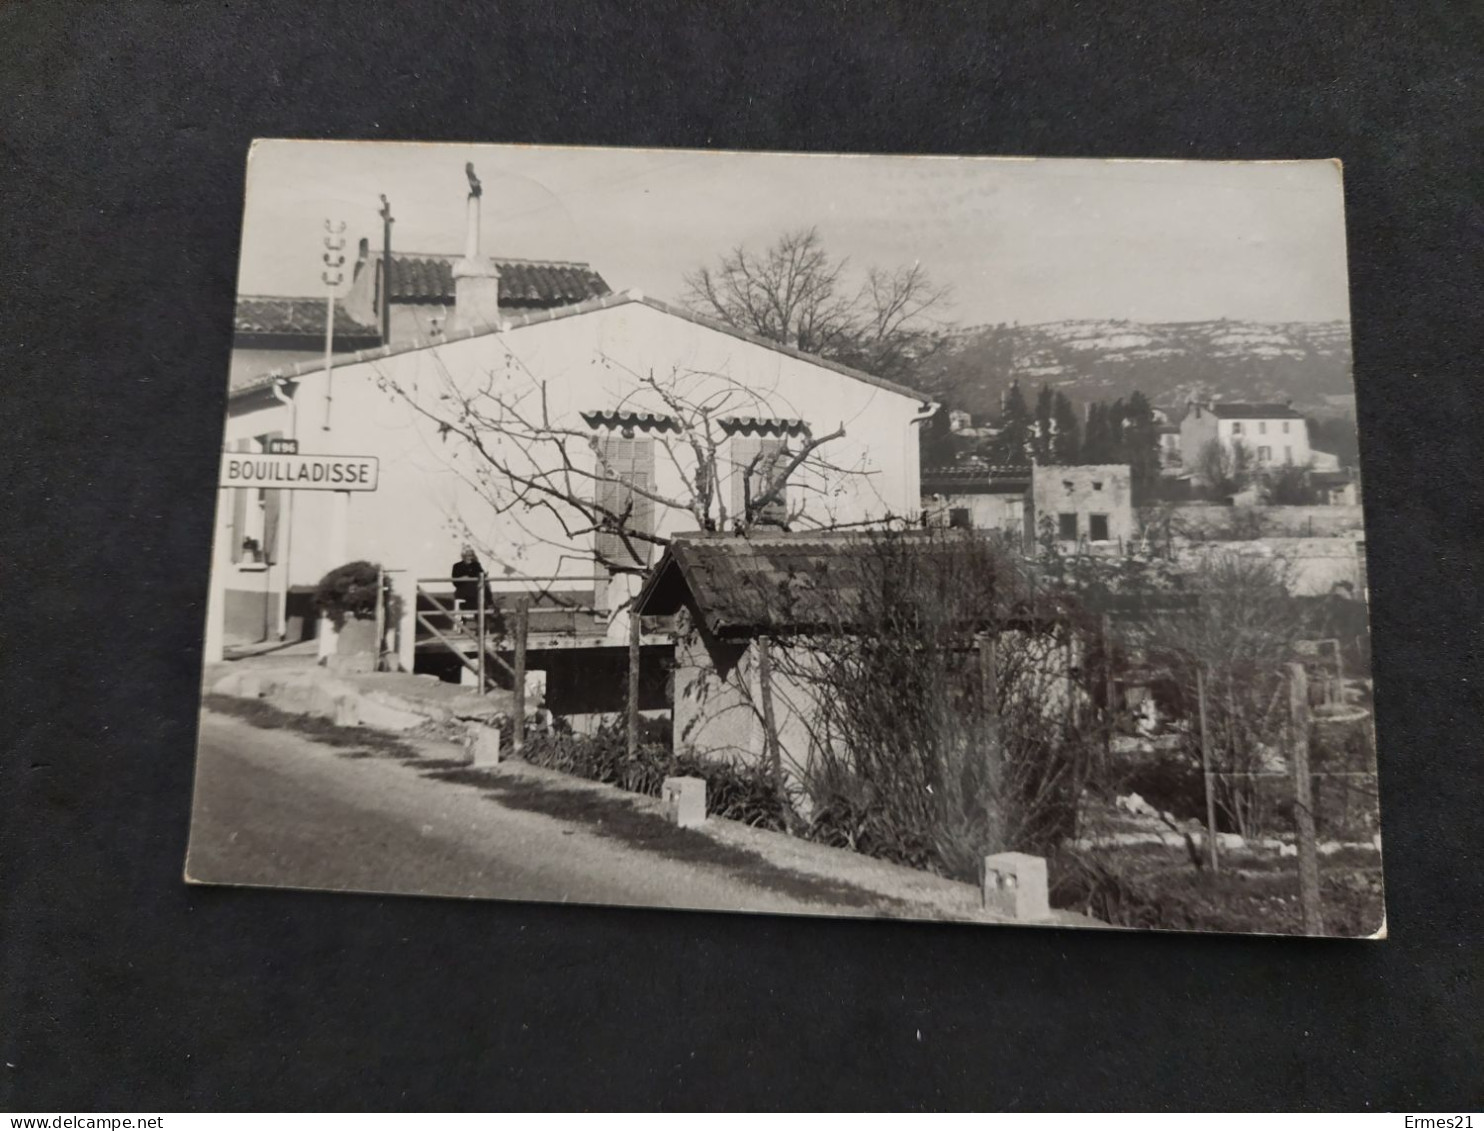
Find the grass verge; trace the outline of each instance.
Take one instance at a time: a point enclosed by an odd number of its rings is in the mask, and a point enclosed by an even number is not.
[[[323,745],[336,749],[344,758],[392,758],[409,762],[423,762],[416,749],[401,738],[372,729],[341,727],[329,719],[286,712],[261,699],[248,699],[216,694],[206,694],[202,701],[204,707],[214,712],[236,718],[260,729],[290,731]]]

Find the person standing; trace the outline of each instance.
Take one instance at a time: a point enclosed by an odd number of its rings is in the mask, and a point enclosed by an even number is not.
[[[479,605],[479,591],[481,582],[484,586],[486,611],[490,609],[493,603],[484,568],[473,548],[466,545],[462,547],[460,559],[452,566],[451,575],[454,581],[456,616],[461,623],[473,612],[477,612]]]

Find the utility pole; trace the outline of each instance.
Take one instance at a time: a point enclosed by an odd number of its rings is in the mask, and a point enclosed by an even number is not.
[[[325,395],[322,428],[327,434],[331,428],[334,329],[336,290],[343,280],[345,222],[326,219],[322,279],[326,287],[324,350]],[[329,558],[337,566],[345,562],[348,537],[350,491],[335,491],[328,529]],[[322,661],[334,652],[336,634],[328,618],[321,617],[318,655]]]
[[[322,258],[326,266],[322,272],[322,279],[326,286],[326,307],[324,341],[325,409],[323,421],[323,431],[329,431],[331,427],[332,384],[333,376],[333,340],[336,296],[335,291],[343,280],[345,221],[336,223],[328,219],[324,222],[327,234],[324,239],[325,251]]]
[[[294,521],[294,502],[296,491],[284,491],[280,521],[281,528],[279,538],[282,573],[278,603],[277,634],[281,641],[287,639],[287,617],[289,589],[292,579],[292,541]],[[287,407],[289,416],[287,438],[291,443],[291,450],[297,451],[298,426],[297,421],[297,399],[284,391],[288,381],[281,379],[274,382],[271,390],[275,398]]]
[[[1213,875],[1219,871],[1214,786],[1208,726],[1208,718],[1204,671],[1204,665],[1199,665],[1196,669],[1201,751],[1206,807],[1206,836],[1208,864]]]
[[[381,261],[381,311],[381,341],[384,346],[390,344],[391,270],[391,232],[394,221],[387,197],[383,193],[380,197],[382,207],[379,213],[383,220],[383,253]]]
[[[1294,778],[1294,808],[1298,845],[1299,894],[1304,932],[1309,935],[1319,935],[1324,933],[1322,914],[1310,767],[1308,680],[1307,671],[1302,663],[1289,663],[1290,716],[1292,771]]]
[[[530,598],[524,592],[515,599],[515,625],[513,687],[513,714],[512,753],[518,757],[523,753],[526,712],[526,685]]]
[[[629,629],[626,716],[626,752],[631,761],[637,755],[639,744],[640,694],[640,679],[642,656],[642,621],[636,597],[629,610]]]

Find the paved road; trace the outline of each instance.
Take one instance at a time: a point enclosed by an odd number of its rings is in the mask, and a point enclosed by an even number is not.
[[[207,711],[202,714],[195,802],[187,870],[189,878],[203,882],[366,891],[815,914],[862,913],[848,901],[778,890],[729,866],[672,858],[604,835],[601,819],[567,820],[503,804],[487,789],[428,778],[416,767],[378,758],[352,758],[286,730],[265,730]]]

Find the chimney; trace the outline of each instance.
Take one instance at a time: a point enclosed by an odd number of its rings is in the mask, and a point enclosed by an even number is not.
[[[482,186],[470,162],[465,168],[470,187],[466,202],[466,237],[463,257],[453,267],[455,302],[448,328],[450,332],[497,324],[499,320],[499,272],[494,263],[481,253],[481,212]]]

